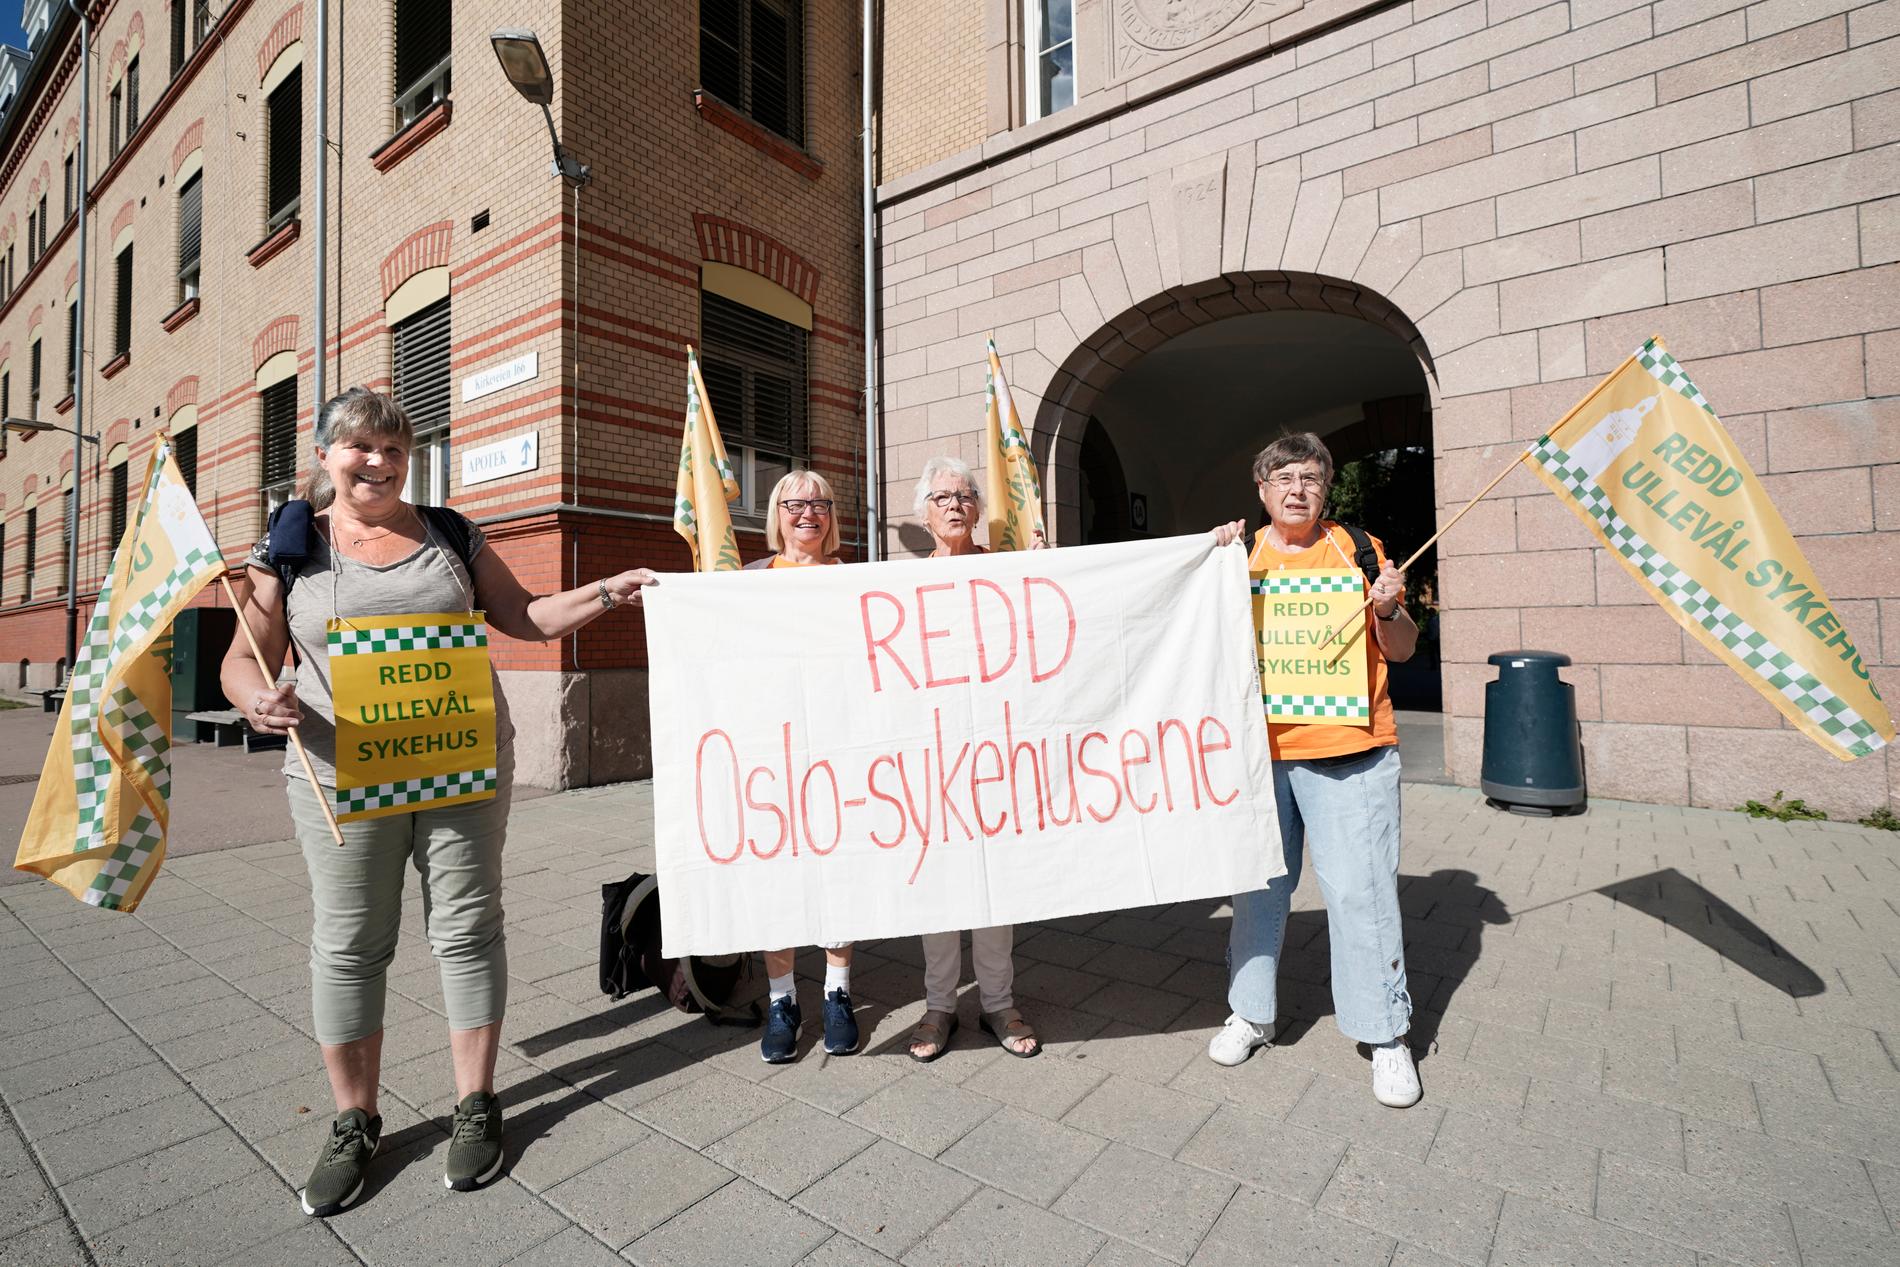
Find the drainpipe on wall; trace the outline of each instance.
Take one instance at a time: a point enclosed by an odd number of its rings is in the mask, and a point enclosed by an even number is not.
[[[77,248],[78,259],[73,366],[73,491],[67,527],[66,676],[69,682],[76,667],[77,645],[77,594],[79,586],[79,529],[85,422],[84,394],[85,374],[88,217],[87,202],[89,195],[90,63],[90,30],[89,5],[66,0],[67,6],[80,20],[81,114],[77,158],[79,169]]]
[[[881,524],[882,470],[878,412],[878,342],[876,334],[878,255],[876,233],[874,110],[874,60],[876,0],[862,0],[862,83],[861,152],[863,192],[862,216],[864,293],[863,334],[865,357],[864,418],[865,427],[866,483],[865,519],[869,561],[878,561],[882,556]]]
[[[326,265],[327,261],[327,88],[328,0],[318,0],[316,5],[314,59],[316,71],[314,147],[315,154],[313,231],[314,235],[314,276],[313,321],[315,333],[315,355],[313,369],[313,419],[320,424],[322,408],[326,400],[326,349],[325,342],[327,299]]]

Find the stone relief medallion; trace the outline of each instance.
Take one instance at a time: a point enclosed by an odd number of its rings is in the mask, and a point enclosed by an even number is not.
[[[1119,26],[1128,39],[1142,47],[1158,51],[1177,51],[1212,35],[1228,26],[1253,0],[1124,0],[1118,7]]]
[[[1304,0],[1113,0],[1110,36],[1115,79],[1125,77],[1164,63],[1217,36],[1237,34],[1303,8]]]

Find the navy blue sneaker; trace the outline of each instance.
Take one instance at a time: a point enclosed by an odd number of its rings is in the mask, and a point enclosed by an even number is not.
[[[828,993],[824,999],[824,1047],[830,1055],[844,1055],[855,1051],[860,1041],[859,1028],[854,1015],[849,994],[846,990],[839,988]]]
[[[786,1063],[795,1059],[797,1052],[797,1040],[802,1021],[800,1011],[794,997],[788,996],[770,1003],[761,1045],[762,1059],[768,1063]]]

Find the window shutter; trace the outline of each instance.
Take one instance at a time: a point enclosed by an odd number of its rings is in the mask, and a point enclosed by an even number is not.
[[[796,142],[802,143],[802,6],[798,0],[750,0],[750,21],[748,58],[751,81],[748,111],[760,124]]]
[[[451,386],[450,361],[450,301],[443,298],[398,323],[393,329],[393,396],[409,415],[418,436],[448,428],[450,420]]]
[[[132,331],[133,271],[134,246],[129,243],[116,259],[117,281],[117,304],[115,314],[115,357],[129,352]]]
[[[198,432],[195,427],[174,438],[174,458],[189,490],[195,495],[196,485],[198,446]]]
[[[67,352],[67,384],[69,393],[75,390],[77,374],[77,302],[68,305],[66,333],[67,332],[66,348]]]
[[[202,172],[189,178],[179,192],[179,277],[195,294],[199,272],[202,238]]]
[[[717,295],[702,292],[703,374],[723,436],[729,444],[744,444],[804,462],[810,457],[807,384],[808,334],[804,330]]]
[[[37,419],[39,415],[39,406],[42,384],[42,341],[36,339],[31,344],[29,357],[30,375],[30,395],[31,417]]]
[[[109,549],[116,550],[125,532],[127,521],[128,477],[127,463],[121,463],[111,468],[110,483],[110,525],[108,541]]]
[[[121,148],[121,111],[123,99],[123,83],[113,88],[109,98],[109,155],[116,158]]]
[[[29,600],[32,594],[37,552],[38,518],[37,507],[27,509],[24,532],[25,534],[24,583],[22,594],[22,601]]]
[[[450,56],[452,44],[451,6],[448,0],[397,0],[394,9],[395,43],[395,95],[401,96],[430,74],[439,64]]]
[[[139,59],[135,57],[128,62],[126,70],[126,135],[128,140],[137,127],[139,118]]]
[[[297,458],[297,379],[292,377],[265,389],[262,394],[263,416],[263,484],[267,486],[287,483],[295,481]]]
[[[182,68],[186,55],[186,16],[188,0],[172,0],[170,11],[170,32],[171,38],[170,61],[170,72],[172,77],[176,77]]]
[[[48,225],[47,227],[48,214],[47,195],[42,193],[38,205],[38,253],[43,256],[46,251]]]
[[[298,67],[271,93],[268,104],[269,142],[268,178],[268,212],[274,228],[299,199],[301,187],[301,146],[302,68]]]

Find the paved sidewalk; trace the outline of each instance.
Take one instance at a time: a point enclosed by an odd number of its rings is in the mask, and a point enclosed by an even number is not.
[[[1309,877],[1289,931],[1282,1044],[1229,1071],[1205,1059],[1204,1042],[1223,1018],[1225,908],[1201,902],[1018,929],[1018,999],[1050,1045],[1042,1059],[1013,1060],[980,1034],[967,986],[955,1049],[928,1067],[907,1060],[903,1037],[922,1009],[917,941],[866,943],[854,974],[869,1050],[772,1068],[758,1061],[755,1036],[662,1011],[651,994],[613,1005],[594,991],[598,884],[651,863],[649,784],[554,795],[516,806],[507,863],[512,998],[501,1076],[511,1144],[508,1176],[480,1194],[449,1194],[439,1178],[452,1095],[439,993],[413,898],[391,983],[382,1150],[362,1204],[327,1223],[301,1216],[294,1197],[331,1115],[308,1020],[306,881],[296,849],[277,842],[173,859],[136,918],[96,912],[41,883],[0,890],[0,1264],[608,1264],[1156,1264],[1892,1264],[1900,1261],[1900,972],[1900,838],[1848,826],[1759,823],[1731,814],[1598,802],[1584,818],[1538,821],[1497,813],[1464,788],[1407,786],[1404,896],[1425,1102],[1400,1113],[1370,1099],[1368,1062],[1330,1023],[1324,921]]]

